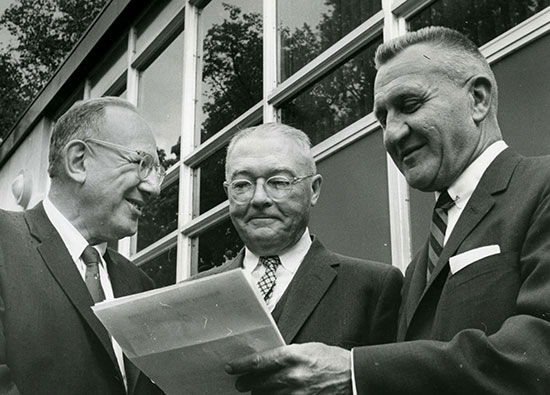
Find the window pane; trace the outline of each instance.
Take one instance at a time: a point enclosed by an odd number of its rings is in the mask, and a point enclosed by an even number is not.
[[[281,105],[281,118],[283,123],[291,125],[306,132],[314,145],[324,140],[372,111],[373,101],[373,85],[376,72],[373,59],[375,50],[381,42],[380,37],[356,55],[324,78],[291,100]]]
[[[138,223],[137,244],[137,250],[139,251],[165,236],[177,228],[178,212],[178,208],[179,182],[177,181],[162,189],[160,195],[149,202],[143,210],[143,214]]]
[[[262,99],[262,61],[263,57],[262,28],[262,2],[255,0],[212,0],[201,12],[201,35],[199,41],[202,46],[202,63],[199,67],[199,80],[203,80],[198,89],[197,108],[197,128],[202,143]]]
[[[140,268],[150,277],[155,281],[156,288],[164,287],[168,285],[175,284],[176,280],[177,247],[173,246],[168,250],[155,258],[141,265]]]
[[[225,164],[226,148],[220,150],[203,162],[198,170],[200,182],[199,191],[200,191],[198,212],[201,214],[216,206],[227,199],[223,186],[223,183],[225,179]]]
[[[305,1],[277,0],[277,23],[280,39],[280,56],[281,60],[280,73],[280,81],[284,81],[294,73],[329,47],[335,43],[381,9],[381,0],[311,0]]]
[[[226,260],[231,259],[239,252],[243,245],[230,219],[227,220],[206,232],[197,238],[199,255],[198,272],[204,271],[216,266],[223,264]]]
[[[90,97],[98,97],[104,95],[106,91],[108,91],[121,75],[122,76],[127,67],[127,37],[125,34],[123,38],[100,63],[101,65],[97,71],[93,75],[90,79],[90,83],[91,87],[90,92]]]
[[[416,30],[429,25],[442,25],[458,30],[466,35],[479,46],[484,44],[525,20],[539,11],[550,5],[550,0],[527,1],[523,0],[463,0],[459,1],[453,0],[439,0],[409,20],[411,30]]]
[[[323,175],[323,184],[319,201],[312,210],[310,222],[310,232],[317,235],[328,248],[343,254],[387,263],[391,263],[391,245],[386,154],[383,144],[381,130],[365,136],[358,141],[318,163],[318,172]]]
[[[183,59],[183,34],[180,34],[166,49],[140,76],[138,105],[141,113],[151,126],[156,139],[160,161],[166,168],[175,163],[179,160],[179,148],[181,128]]]
[[[136,54],[142,52],[160,33],[164,28],[176,15],[184,6],[185,2],[184,0],[159,0],[155,1],[151,1],[151,7],[146,11],[144,16],[137,22],[135,31],[136,37]]]

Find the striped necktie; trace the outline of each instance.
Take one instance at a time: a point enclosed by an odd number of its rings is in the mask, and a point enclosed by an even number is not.
[[[265,268],[265,272],[259,280],[257,285],[263,297],[266,302],[271,298],[276,281],[276,272],[277,268],[280,263],[280,260],[278,256],[260,257],[260,262]]]
[[[448,215],[448,211],[455,203],[446,191],[441,193],[434,208],[430,230],[428,263],[427,270],[427,279],[429,280],[434,269],[437,263],[444,245],[444,240],[447,227]]]
[[[99,269],[99,264],[101,260],[100,256],[97,250],[90,245],[88,245],[85,249],[81,256],[82,259],[86,265],[85,280],[86,285],[94,302],[97,303],[105,300],[105,295],[103,289],[101,285]]]

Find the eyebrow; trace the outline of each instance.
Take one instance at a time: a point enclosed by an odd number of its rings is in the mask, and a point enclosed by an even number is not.
[[[276,167],[271,169],[267,172],[266,177],[268,178],[275,174],[282,173],[287,173],[291,175],[296,174],[295,170],[289,167]],[[247,169],[242,169],[244,170],[239,170],[234,172],[230,174],[232,180],[236,177],[240,177],[259,178],[264,176],[258,176],[253,172]]]

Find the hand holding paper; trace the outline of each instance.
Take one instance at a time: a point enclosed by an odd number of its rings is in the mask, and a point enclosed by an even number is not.
[[[236,394],[235,379],[224,371],[225,364],[233,359],[284,345],[283,340],[269,312],[255,287],[251,285],[243,269],[227,272],[99,304],[94,307],[94,312],[121,346],[126,356],[167,394]]]

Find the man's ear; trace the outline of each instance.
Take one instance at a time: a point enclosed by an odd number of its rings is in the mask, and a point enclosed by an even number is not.
[[[494,87],[492,82],[487,76],[480,75],[471,79],[470,84],[470,91],[473,101],[473,120],[477,125],[487,117],[491,110],[493,100],[495,100],[494,95]]]
[[[321,174],[317,174],[312,177],[312,182],[311,186],[312,190],[311,202],[311,206],[315,205],[320,195],[321,189],[321,185],[323,180]]]
[[[84,183],[86,176],[86,164],[85,160],[86,156],[86,145],[83,141],[75,140],[71,140],[64,148],[64,166],[66,175],[70,178],[79,183]]]

